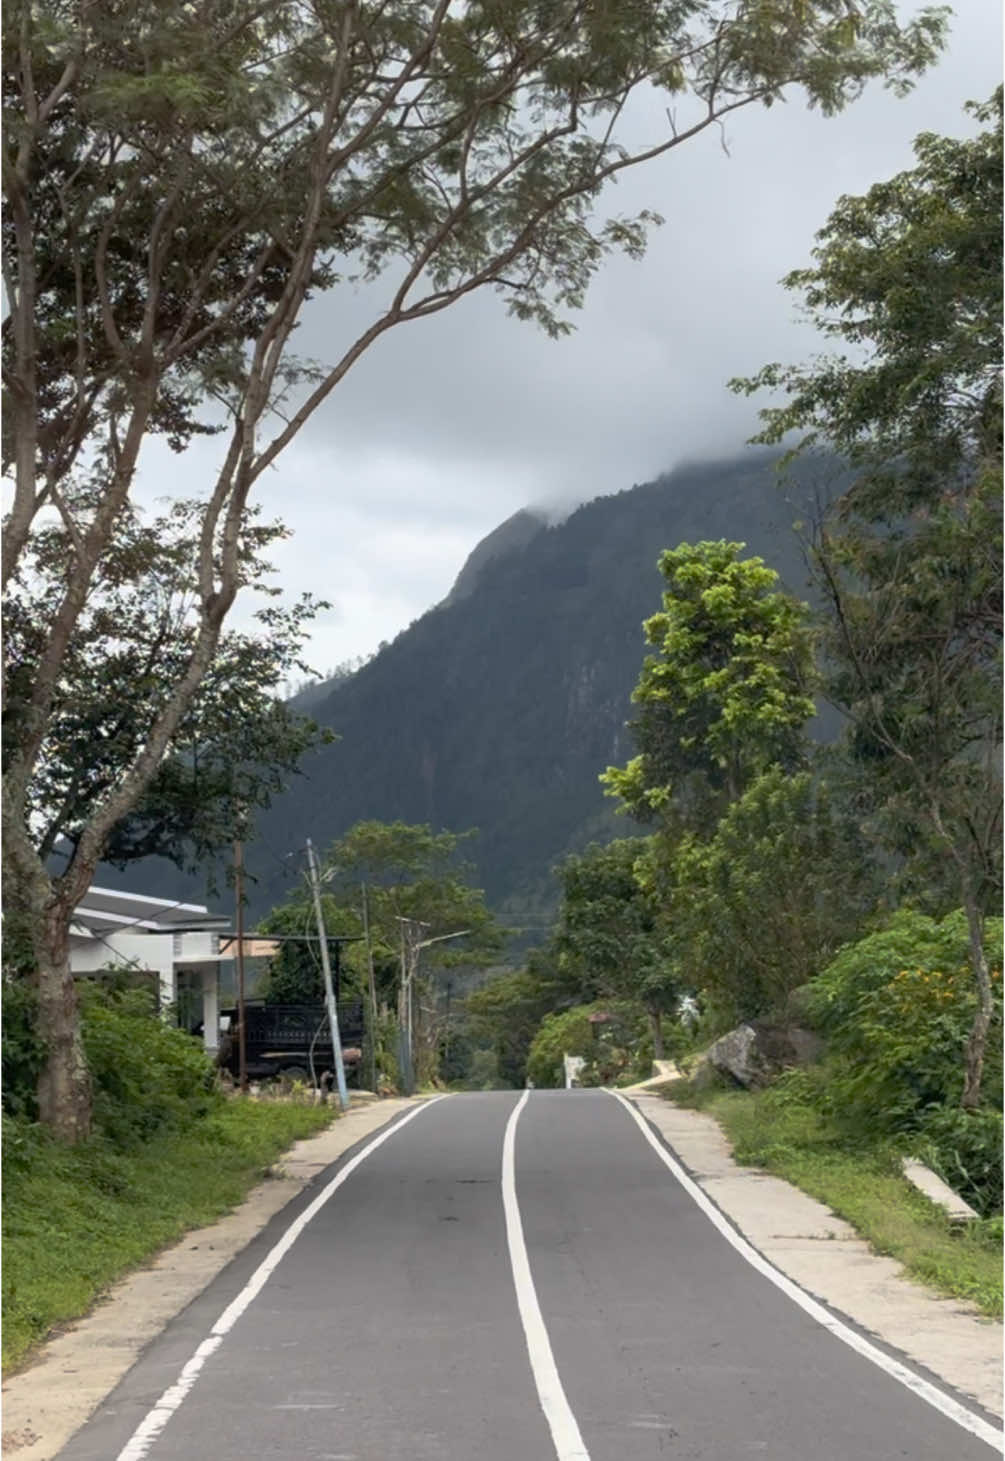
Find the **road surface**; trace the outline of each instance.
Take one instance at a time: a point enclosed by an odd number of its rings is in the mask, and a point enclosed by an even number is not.
[[[739,1252],[665,1163],[626,1104],[601,1091],[455,1095],[420,1107],[347,1155],[274,1221],[152,1344],[97,1413],[61,1453],[61,1461],[259,1461],[710,1461],[894,1461],[986,1461],[995,1454],[986,1420],[943,1388],[939,1409],[925,1380],[913,1391],[878,1349],[862,1354],[835,1332]]]

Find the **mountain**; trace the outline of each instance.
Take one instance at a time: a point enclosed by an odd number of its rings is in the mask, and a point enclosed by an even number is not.
[[[571,849],[629,830],[597,783],[600,771],[632,754],[630,698],[645,651],[641,621],[659,608],[662,583],[656,564],[661,550],[681,542],[723,538],[742,541],[778,571],[787,587],[803,594],[806,576],[800,545],[791,525],[799,505],[782,496],[770,457],[750,452],[737,460],[682,468],[653,483],[596,499],[552,527],[530,512],[517,513],[474,549],[450,594],[356,673],[311,706],[313,716],[339,733],[339,743],[312,756],[297,781],[261,822],[262,849],[249,848],[249,861],[259,880],[254,902],[260,912],[283,895],[282,857],[310,836],[323,847],[360,818],[422,822],[457,831],[478,827],[469,850],[491,904],[516,919],[547,918],[556,902],[552,865]]]
[[[750,451],[731,461],[680,467],[657,481],[590,501],[554,525],[532,511],[518,512],[477,545],[448,596],[350,676],[310,688],[310,714],[337,732],[340,740],[305,759],[301,774],[265,816],[247,850],[252,920],[284,897],[302,862],[295,855],[309,836],[322,849],[359,819],[402,820],[458,831],[480,829],[467,846],[491,905],[515,922],[545,923],[555,908],[557,889],[550,869],[568,851],[633,830],[603,795],[597,778],[608,764],[624,762],[634,751],[625,723],[632,718],[631,694],[646,650],[641,622],[660,607],[659,553],[682,542],[724,538],[743,542],[778,571],[786,587],[803,596],[807,572],[792,522],[820,490],[824,472],[815,470],[794,499],[779,489],[773,457]],[[170,897],[201,896],[201,891],[158,864],[158,891]],[[107,881],[152,887],[142,865]]]
[[[503,558],[524,547],[546,527],[546,518],[528,509],[521,509],[484,538],[469,555],[443,605],[449,605],[469,596],[476,590],[484,570],[491,561]]]

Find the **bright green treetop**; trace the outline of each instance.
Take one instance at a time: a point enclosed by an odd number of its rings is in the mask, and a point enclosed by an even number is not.
[[[640,753],[624,768],[609,768],[602,779],[636,816],[647,818],[661,808],[700,811],[739,795],[752,778],[772,764],[793,766],[802,759],[804,723],[814,714],[812,644],[805,606],[777,588],[778,576],[758,558],[741,559],[742,544],[722,541],[680,546],[661,555],[659,567],[667,583],[662,610],[644,623],[645,638],[658,652],[646,658],[633,698],[643,709],[632,727]]]

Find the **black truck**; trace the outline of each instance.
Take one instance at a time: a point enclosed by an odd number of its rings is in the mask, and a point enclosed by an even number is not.
[[[334,1073],[334,1056],[325,1006],[269,1004],[259,1001],[246,1001],[245,1006],[246,1032],[245,1046],[248,1078],[255,1081],[277,1077],[318,1085],[325,1074]],[[363,1001],[341,1003],[338,1012],[343,1061],[348,1079],[357,1074],[361,1061],[364,1030]],[[239,1079],[238,1010],[234,1007],[221,1010],[221,1035],[217,1064]]]

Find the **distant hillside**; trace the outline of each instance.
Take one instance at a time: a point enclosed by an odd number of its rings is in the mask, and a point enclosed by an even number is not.
[[[641,621],[659,608],[662,581],[655,565],[662,549],[684,542],[723,538],[742,541],[774,567],[791,590],[804,594],[806,574],[799,543],[790,525],[800,512],[780,491],[770,457],[748,452],[736,460],[680,468],[656,482],[590,501],[554,527],[527,511],[509,519],[472,552],[450,595],[351,676],[330,686],[311,687],[310,714],[339,733],[339,742],[308,757],[300,777],[261,822],[258,841],[248,847],[253,918],[283,897],[295,872],[288,854],[303,848],[306,836],[323,848],[359,818],[400,819],[456,830],[480,828],[469,849],[490,902],[513,919],[547,919],[555,905],[554,862],[571,849],[630,830],[601,792],[597,775],[632,754],[630,698],[645,651]],[[171,897],[183,883],[164,877]],[[137,868],[127,881],[146,885]]]
[[[337,731],[341,741],[312,757],[303,774],[261,824],[271,852],[251,859],[261,881],[255,899],[262,910],[282,894],[276,856],[300,845],[308,834],[323,847],[359,818],[402,819],[458,830],[474,826],[481,830],[470,850],[491,903],[518,916],[546,915],[555,903],[551,867],[565,852],[625,828],[596,781],[605,765],[625,759],[633,748],[624,724],[632,716],[630,697],[645,652],[641,621],[660,606],[661,580],[655,564],[662,548],[705,538],[738,539],[776,568],[789,588],[802,593],[806,576],[801,551],[790,525],[797,512],[780,492],[770,459],[747,454],[738,461],[682,468],[655,483],[594,500],[551,528],[527,512],[510,519],[473,552],[448,600],[429,612],[353,676],[311,707],[312,715]]]

